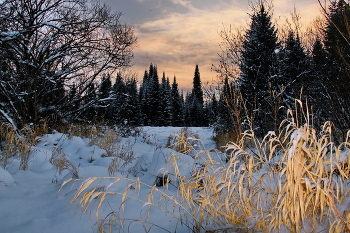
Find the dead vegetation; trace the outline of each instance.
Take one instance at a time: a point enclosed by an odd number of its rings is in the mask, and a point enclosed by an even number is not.
[[[127,196],[128,190],[123,193],[105,191],[96,193],[96,184],[88,180],[79,188],[72,202],[78,201],[85,210],[91,203],[92,197],[100,197],[96,212],[103,204],[105,196],[112,194],[121,195],[122,199],[121,210],[127,204],[126,197],[136,199],[144,203],[147,207],[160,208],[158,203],[151,197],[157,193],[163,198],[157,199],[164,202],[161,209],[167,214],[172,205],[178,206],[178,211],[167,216],[186,223],[191,231],[198,232],[205,230],[207,226],[213,226],[224,232],[248,231],[277,232],[339,232],[350,231],[348,208],[340,207],[344,202],[348,202],[349,190],[349,179],[350,145],[348,139],[340,144],[336,144],[332,138],[333,127],[331,123],[325,123],[321,132],[317,132],[307,123],[296,122],[291,111],[288,119],[283,122],[282,129],[278,135],[271,132],[262,139],[257,138],[252,131],[246,131],[238,142],[226,144],[227,160],[219,160],[213,157],[212,151],[201,151],[193,158],[198,162],[193,171],[191,176],[184,176],[179,173],[174,175],[179,179],[177,196],[169,196],[164,190],[155,185],[149,191],[147,200],[142,200],[136,196],[131,197]],[[193,153],[194,147],[191,141],[198,141],[185,128],[180,134],[169,139],[168,146],[178,152],[186,154]],[[101,230],[104,224],[112,224],[117,221],[124,221],[120,215],[109,215],[109,220],[95,216]],[[137,192],[142,192],[142,186],[148,186],[138,180],[130,180]],[[175,159],[171,162],[176,164],[179,160]],[[110,186],[124,178],[119,178]],[[147,218],[142,220],[134,220],[147,222]],[[164,199],[172,200],[171,204]],[[169,184],[165,182],[164,187]]]
[[[320,132],[313,128],[306,117],[302,124],[291,110],[288,117],[283,123],[278,134],[271,132],[262,139],[255,136],[254,131],[245,131],[239,141],[228,143],[225,147],[225,153],[196,150],[200,142],[199,137],[185,128],[175,136],[169,137],[168,146],[179,153],[190,155],[196,161],[196,165],[190,164],[193,169],[192,175],[183,175],[178,168],[179,158],[169,159],[175,169],[175,174],[165,175],[153,185],[142,183],[138,178],[134,179],[118,177],[113,177],[125,163],[130,163],[133,158],[132,142],[121,144],[121,138],[116,130],[109,128],[88,127],[84,135],[91,138],[90,144],[96,145],[106,150],[113,159],[108,170],[111,177],[92,177],[82,180],[78,179],[78,171],[63,152],[58,149],[53,151],[50,161],[60,174],[67,169],[73,178],[64,182],[61,188],[72,182],[81,182],[72,201],[80,204],[84,213],[93,205],[99,232],[104,232],[106,227],[111,228],[116,221],[122,227],[127,220],[123,216],[124,208],[133,200],[143,203],[142,211],[148,211],[142,218],[131,220],[141,222],[145,231],[150,230],[145,226],[153,223],[149,221],[151,207],[161,211],[170,219],[175,219],[185,225],[193,232],[205,231],[209,225],[224,232],[246,231],[279,232],[350,232],[350,221],[349,206],[344,206],[344,203],[349,203],[350,185],[350,132],[343,143],[335,142],[333,137],[335,128],[327,121]],[[2,124],[0,128],[1,132],[1,164],[4,168],[14,158],[21,158],[21,169],[27,169],[30,158],[31,147],[37,143],[38,137],[49,130],[45,125],[39,130],[33,126],[28,126],[18,133],[10,126]],[[113,210],[106,215],[102,214],[101,209],[107,202],[108,198],[115,195],[120,196],[119,206],[110,206]],[[170,195],[166,191],[174,176],[177,180],[177,195]],[[112,186],[123,181],[130,183],[124,191],[114,191]],[[141,198],[140,194],[146,187],[147,191],[146,198]],[[79,130],[72,127],[70,135]],[[170,233],[172,229],[162,229]],[[218,160],[217,155],[224,159]],[[110,180],[107,184],[103,180]]]

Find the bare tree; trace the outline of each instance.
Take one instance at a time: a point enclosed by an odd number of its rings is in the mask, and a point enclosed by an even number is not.
[[[222,39],[220,46],[222,52],[218,54],[220,59],[218,65],[213,65],[212,69],[217,72],[220,83],[223,83],[225,78],[228,77],[231,79],[236,79],[239,75],[240,72],[239,67],[241,56],[243,42],[245,38],[244,36],[246,29],[242,27],[233,27],[231,26],[227,28],[224,27],[222,31],[219,33]]]
[[[112,12],[110,8],[97,2],[88,2],[84,0],[5,0],[0,3],[0,56],[1,60],[0,81],[0,118],[19,126],[30,122],[37,123],[40,119],[53,117],[62,120],[69,120],[74,119],[93,103],[93,100],[83,105],[78,105],[88,94],[88,89],[96,79],[105,74],[110,74],[123,67],[129,66],[133,55],[132,50],[137,40],[134,34],[134,27],[120,22],[121,13]],[[74,98],[71,97],[74,90]]]

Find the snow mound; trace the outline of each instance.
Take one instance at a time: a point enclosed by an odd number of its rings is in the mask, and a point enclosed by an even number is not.
[[[14,184],[15,181],[10,173],[1,167],[0,168],[0,186],[2,185],[6,186],[10,186]]]
[[[72,137],[72,138],[65,142],[65,144],[63,148],[62,147],[62,151],[69,155],[72,159],[82,159],[88,162],[92,162],[96,160],[101,158],[102,156],[107,154],[106,151],[94,145],[92,146],[88,146],[84,140],[82,138],[78,137]]]
[[[19,170],[20,158],[14,158],[6,169],[0,168],[0,205],[2,209],[0,216],[2,223],[0,232],[46,232],[48,228],[52,232],[65,232],[69,233],[84,232],[97,232],[97,225],[91,226],[91,220],[95,221],[94,213],[101,199],[101,193],[107,191],[112,194],[106,196],[100,210],[100,217],[104,218],[114,212],[125,219],[132,219],[124,222],[128,227],[123,231],[118,221],[114,222],[113,230],[117,232],[144,232],[144,225],[140,222],[131,220],[140,218],[170,231],[175,228],[177,232],[187,232],[187,227],[174,220],[168,220],[174,218],[164,213],[171,212],[175,203],[168,198],[166,202],[168,207],[157,200],[164,200],[165,193],[171,197],[177,193],[178,176],[190,176],[196,161],[192,156],[179,153],[172,149],[166,148],[168,137],[181,129],[172,127],[145,127],[148,132],[144,137],[133,137],[123,138],[119,145],[120,149],[119,157],[106,157],[106,151],[95,145],[90,146],[88,138],[73,137],[60,133],[47,134],[39,137],[37,145],[32,147],[27,171]],[[192,131],[198,131],[201,139],[206,142],[205,147],[210,148],[215,144],[211,141],[211,129],[191,128]],[[85,193],[93,191],[92,197],[88,198],[91,202],[86,214],[82,214],[78,203]],[[76,203],[71,202],[80,186],[87,183],[85,179],[94,181],[80,195]],[[154,228],[151,223],[146,225],[150,232],[164,232],[158,228]],[[129,159],[129,164],[125,165],[125,159]],[[72,176],[73,172],[77,172],[77,177]],[[162,208],[169,208],[163,212]],[[152,187],[158,184],[157,189]]]

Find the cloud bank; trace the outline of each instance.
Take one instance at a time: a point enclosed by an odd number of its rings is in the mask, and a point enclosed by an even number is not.
[[[211,71],[212,64],[218,64],[220,50],[219,45],[222,40],[218,33],[225,27],[232,25],[246,25],[250,22],[249,14],[249,6],[247,2],[238,0],[124,0],[106,0],[108,5],[113,9],[122,11],[126,22],[134,24],[139,42],[135,51],[134,65],[133,69],[138,72],[138,76],[141,78],[145,69],[148,69],[150,63],[157,64],[159,73],[163,71],[171,80],[175,74],[181,88],[187,88],[192,86],[192,81],[196,63],[199,67],[203,83],[210,82],[216,77],[216,73]],[[296,0],[294,1],[274,0],[274,18],[283,15],[288,17],[295,7],[303,20],[309,21],[321,13],[316,0]]]

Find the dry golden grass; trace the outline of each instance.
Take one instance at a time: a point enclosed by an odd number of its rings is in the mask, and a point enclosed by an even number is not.
[[[199,136],[190,131],[187,127],[183,127],[180,132],[173,137],[174,136],[169,136],[168,138],[167,147],[173,149],[178,152],[185,154],[189,154],[191,151],[195,150],[194,145],[198,140]]]
[[[97,204],[95,204],[95,216],[99,232],[105,232],[105,227],[108,226],[111,232],[113,223],[118,222],[122,228],[125,221],[136,221],[141,222],[144,228],[147,233],[146,224],[154,225],[166,232],[172,232],[172,229],[165,229],[147,220],[150,214],[150,208],[154,208],[162,211],[167,216],[172,219],[175,219],[185,225],[190,229],[196,229],[201,227],[200,223],[196,221],[197,212],[189,211],[186,202],[181,203],[176,195],[170,195],[158,188],[156,184],[152,185],[143,183],[138,179],[132,179],[120,177],[93,177],[86,179],[70,179],[63,183],[60,189],[71,182],[82,182],[80,186],[77,190],[72,200],[72,203],[78,202],[85,214],[91,205],[92,206],[97,199]],[[121,195],[121,202],[119,206],[113,205],[114,209],[123,211],[129,200],[136,200],[143,204],[142,210],[145,207],[149,208],[147,214],[144,218],[134,219],[126,219],[122,217],[122,213],[115,211],[110,212],[107,216],[101,216],[99,211],[102,205],[106,200],[109,195]],[[174,139],[171,139],[173,143],[169,146],[174,149],[187,154],[194,150],[193,143],[197,141],[198,135],[194,134],[186,128],[183,128],[180,133],[176,135]],[[112,161],[108,169],[110,175],[114,175],[118,170],[118,166],[122,165],[120,159],[126,156],[132,157],[129,153],[133,151],[126,147],[125,149],[119,150],[118,155]],[[122,180],[125,180],[133,183],[133,185],[129,185],[124,192],[117,192],[109,191],[110,187]],[[139,193],[141,190],[141,186],[149,190],[147,195],[147,199],[142,199],[127,194],[131,190]],[[100,185],[101,179],[104,180],[109,179],[113,180],[108,186],[108,187]],[[166,203],[170,204],[171,208],[160,208]],[[168,160],[177,161],[175,154]],[[170,182],[164,182],[163,186],[167,189]],[[154,193],[159,193],[160,197],[155,198]],[[175,165],[175,170],[180,171],[176,163]],[[121,147],[124,148],[125,144]]]
[[[227,148],[230,153],[230,161],[226,164],[219,164],[208,155],[201,167],[194,172],[192,177],[183,177],[179,190],[181,194],[193,211],[198,211],[198,222],[215,225],[222,229],[227,229],[226,226],[231,226],[232,232],[242,228],[253,231],[304,232],[317,232],[319,225],[326,226],[326,231],[333,232],[340,232],[349,231],[350,224],[347,220],[347,212],[340,212],[339,207],[342,203],[343,199],[349,195],[349,153],[350,145],[348,139],[337,146],[332,140],[332,124],[328,122],[324,124],[322,132],[318,133],[308,124],[300,125],[291,116],[291,121],[285,121],[279,136],[271,132],[262,139],[256,138],[253,131],[246,131],[239,143],[228,143]]]
[[[318,133],[309,124],[299,125],[290,114],[290,119],[284,122],[278,135],[271,132],[262,139],[256,138],[253,131],[246,131],[239,142],[227,144],[228,161],[218,161],[210,151],[201,152],[194,158],[198,160],[198,164],[190,177],[183,177],[178,166],[178,159],[169,159],[173,164],[179,183],[177,196],[169,196],[155,186],[140,183],[138,179],[134,182],[139,193],[141,185],[151,188],[147,200],[138,200],[154,208],[161,208],[152,201],[153,192],[160,192],[163,197],[173,201],[179,208],[177,214],[169,214],[166,208],[161,209],[171,218],[175,218],[186,223],[191,231],[198,232],[205,230],[207,224],[225,232],[245,231],[254,232],[258,231],[267,232],[319,232],[323,230],[330,232],[340,232],[349,231],[349,221],[350,215],[346,209],[341,211],[339,207],[350,192],[349,188],[349,179],[350,145],[348,140],[337,146],[332,140],[332,124],[328,122],[323,126],[322,132]],[[127,205],[126,198],[136,198],[127,195],[127,190],[123,193],[110,192],[106,190],[101,191],[94,183],[97,178],[89,178],[78,190],[72,202],[78,201],[85,212],[93,199],[99,197],[99,202],[96,208],[96,218],[101,233],[107,223],[110,227],[116,221],[123,222],[121,215],[111,212],[108,218],[99,218],[98,211],[105,199],[106,195],[114,194],[122,196],[123,200],[120,209]],[[169,147],[179,152],[187,154],[194,150],[191,141],[199,139],[193,139],[186,128],[171,141]],[[115,183],[126,178],[116,178]],[[139,219],[134,221],[141,221],[145,224],[146,220]],[[110,174],[114,171],[112,166]],[[116,161],[113,166],[118,166]]]
[[[124,221],[141,222],[141,223],[146,233],[149,230],[146,224],[153,225],[161,229],[165,232],[172,232],[172,229],[165,229],[154,223],[147,221],[149,216],[151,213],[150,209],[154,208],[163,212],[165,216],[169,217],[171,219],[175,219],[185,225],[190,229],[195,229],[192,218],[191,221],[188,216],[192,216],[193,213],[189,211],[186,206],[179,202],[176,196],[170,195],[161,190],[154,185],[153,186],[143,183],[138,179],[133,179],[118,177],[91,177],[87,179],[69,179],[62,184],[60,190],[69,183],[74,182],[81,182],[81,183],[74,196],[72,199],[71,203],[78,202],[82,209],[82,213],[86,213],[92,205],[95,205],[95,217],[98,228],[98,232],[105,232],[107,224],[110,232],[112,232],[113,223],[118,222],[121,227],[125,227]],[[122,213],[130,200],[135,200],[142,204],[141,212],[145,208],[147,208],[147,212],[146,216],[138,218],[132,219],[126,219],[122,217]],[[121,202],[117,205],[113,206],[116,211],[112,211],[106,216],[100,216],[100,210],[108,195],[119,195],[121,198]],[[128,185],[123,192],[117,192],[108,190],[114,185],[122,181],[129,181],[133,185]],[[139,193],[142,186],[148,190],[147,199],[143,200],[130,193],[130,192]],[[106,179],[113,180],[108,186],[108,187],[101,185],[101,181]],[[167,209],[161,207],[161,202],[169,203],[174,208]],[[161,195],[157,196],[158,204],[154,195],[156,193],[160,193]],[[200,225],[200,223],[196,223],[196,225]]]
[[[87,125],[82,124],[70,123],[71,124],[67,124],[56,126],[55,130],[57,130],[57,131],[65,134],[70,138],[74,136],[85,138],[91,138],[98,134],[98,133],[102,131],[103,127],[103,126],[99,124]]]
[[[216,145],[217,148],[224,152],[225,150],[225,148],[229,142],[235,142],[240,140],[241,135],[236,133],[237,132],[228,132],[224,133],[218,133],[214,138]]]
[[[334,130],[333,125],[327,121],[319,133],[310,124],[307,112],[289,112],[288,118],[281,124],[279,133],[270,132],[263,138],[258,138],[252,130],[245,131],[237,142],[228,142],[225,148],[227,160],[218,160],[212,151],[196,151],[195,144],[199,144],[199,139],[185,128],[176,137],[169,137],[168,146],[180,153],[193,155],[197,165],[190,176],[184,176],[180,173],[179,160],[175,155],[169,159],[176,173],[171,175],[178,178],[178,195],[170,196],[157,187],[141,183],[138,179],[116,178],[112,185],[117,183],[121,180],[127,180],[134,183],[133,187],[137,192],[141,191],[141,186],[151,188],[146,201],[128,194],[130,186],[123,192],[112,192],[108,190],[110,186],[106,188],[99,187],[97,181],[104,178],[93,177],[83,181],[72,201],[79,203],[85,213],[91,205],[92,201],[97,199],[96,212],[96,219],[100,233],[104,231],[107,224],[110,230],[114,222],[119,222],[122,227],[125,220],[119,211],[113,211],[107,216],[99,216],[99,210],[105,201],[108,195],[120,195],[122,199],[120,206],[115,208],[123,210],[130,199],[136,199],[148,207],[160,209],[170,218],[174,218],[183,223],[193,232],[204,232],[207,225],[213,226],[218,230],[224,232],[350,232],[350,221],[349,206],[344,208],[344,201],[348,201],[350,179],[350,132],[343,143],[335,143],[332,135]],[[119,162],[116,156],[109,169],[111,176],[118,170]],[[163,201],[164,209],[155,203],[153,196],[156,192],[161,194],[159,201]],[[140,222],[144,225],[149,223],[146,219],[133,219]],[[175,212],[169,212],[173,205],[178,207]],[[172,229],[162,229],[170,233]]]
[[[117,153],[119,146],[118,144],[121,142],[121,137],[119,136],[114,128],[109,128],[96,130],[100,128],[95,127],[94,130],[92,130],[90,135],[88,136],[91,140],[89,144],[91,147],[91,145],[95,145],[101,148],[102,149],[106,150],[107,154],[106,156],[110,157],[113,156],[117,156]]]
[[[67,170],[70,172],[73,178],[78,178],[78,171],[75,165],[67,158],[65,153],[56,148],[55,148],[52,153],[52,158],[51,156],[50,162],[57,170],[61,176],[62,171]]]
[[[122,227],[125,221],[119,212],[112,211],[108,216],[99,217],[99,210],[108,195],[120,195],[122,199],[119,207],[122,211],[131,199],[137,199],[147,208],[156,208],[163,211],[169,218],[176,218],[194,232],[205,231],[207,223],[225,232],[241,231],[288,232],[350,232],[350,220],[349,207],[341,206],[350,193],[349,187],[350,169],[350,132],[343,143],[334,143],[334,126],[327,121],[319,133],[310,124],[306,113],[289,112],[288,119],[284,121],[278,134],[271,132],[263,138],[257,138],[252,130],[245,131],[237,142],[230,142],[226,145],[227,161],[218,161],[210,151],[196,152],[195,144],[200,144],[198,137],[185,128],[174,137],[169,138],[169,147],[183,154],[198,153],[195,157],[198,166],[194,168],[191,176],[187,177],[181,176],[177,158],[169,159],[169,163],[173,163],[176,174],[171,174],[179,180],[178,195],[171,196],[155,186],[144,184],[137,179],[103,177],[114,180],[113,185],[123,179],[135,183],[123,192],[111,192],[108,187],[100,187],[96,182],[102,178],[93,177],[83,181],[72,201],[78,201],[85,213],[93,201],[97,201],[96,216],[99,231],[104,232],[107,225],[111,228],[114,222],[119,222]],[[37,143],[37,137],[48,132],[48,128],[44,122],[41,127],[26,126],[19,132],[12,127],[4,124],[0,125],[1,149],[0,165],[6,167],[12,158],[21,158],[20,168],[26,170],[30,159],[31,147]],[[107,150],[107,156],[114,156],[108,171],[112,177],[123,164],[131,162],[133,157],[132,143],[120,144],[121,138],[114,129],[100,126],[83,127],[70,125],[69,135],[73,135],[92,138],[90,143]],[[71,173],[73,178],[78,178],[77,169],[61,151],[54,149],[51,162],[61,174],[65,169]],[[128,194],[132,187],[135,192],[141,192],[141,185],[150,190],[145,201]],[[154,193],[161,193],[160,202],[168,203],[179,208],[168,208],[154,202]],[[148,212],[146,218],[132,220],[141,222],[145,230],[148,223]],[[69,179],[63,186],[72,181],[80,181],[76,179]],[[172,229],[162,229],[170,233]],[[302,118],[306,123],[300,124]]]
[[[108,168],[108,171],[110,176],[114,175],[117,171],[121,171],[121,167],[122,168],[129,164],[133,162],[134,158],[134,153],[133,148],[134,144],[132,143],[129,140],[123,143],[119,142],[113,149],[113,158]]]
[[[121,145],[121,137],[118,130],[113,128],[100,125],[89,125],[67,124],[56,127],[70,138],[74,136],[89,138],[91,139],[89,145],[95,145],[105,150],[107,154],[104,156],[115,157],[108,170],[112,176],[119,168],[124,166],[133,161],[134,155],[132,150],[133,144],[129,141]],[[12,125],[2,123],[0,126],[0,166],[6,168],[11,158],[20,158],[20,169],[27,170],[30,158],[31,148],[37,144],[39,138],[43,135],[49,133],[49,128],[46,123],[46,121],[42,121],[40,125],[25,125],[24,128],[19,131],[15,129]],[[70,161],[64,153],[57,148],[55,148],[52,153],[51,162],[60,174],[65,170],[68,170],[74,178],[78,178],[77,168]]]
[[[85,125],[74,124],[70,124],[63,127],[59,129],[70,137],[77,136],[90,139],[89,146],[95,145],[102,149],[106,151],[106,157],[113,157],[110,166],[108,167],[108,171],[111,176],[115,174],[121,168],[130,163],[134,159],[134,155],[132,149],[133,145],[129,142],[123,143],[122,145],[121,140],[122,142],[121,134],[126,132],[121,132],[113,127],[104,126],[100,124],[87,126]]]
[[[15,129],[12,125],[7,124],[3,123],[0,124],[0,141],[1,145],[0,156],[0,165],[6,168],[11,158],[19,157],[21,162],[20,163],[20,169],[27,170],[32,146],[36,145],[38,136],[48,133],[48,128],[46,122],[43,120],[39,126],[30,125],[26,125],[20,130]]]
[[[288,143],[288,147],[283,156],[283,163],[284,167],[280,173],[283,182],[279,191],[275,207],[275,213],[272,222],[276,229],[282,221],[292,232],[300,232],[306,222],[312,230],[316,229],[316,226],[324,221],[329,221],[330,231],[337,229],[349,230],[349,227],[337,213],[337,205],[341,204],[343,199],[349,191],[344,189],[349,181],[349,174],[346,167],[342,165],[349,160],[349,154],[346,154],[345,160],[341,157],[341,153],[348,153],[350,143],[346,141],[337,146],[332,140],[332,125],[328,122],[324,124],[322,133],[317,135],[315,130],[306,124],[294,130]]]

